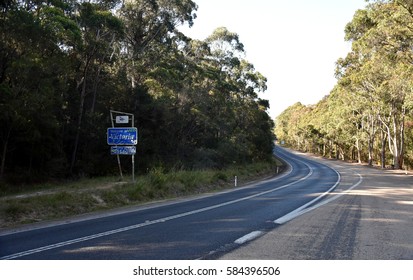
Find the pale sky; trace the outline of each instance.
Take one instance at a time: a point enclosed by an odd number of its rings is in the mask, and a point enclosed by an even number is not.
[[[192,28],[182,27],[181,31],[191,38],[203,40],[211,34],[218,27],[225,27],[230,31],[238,34],[246,52],[246,59],[255,66],[256,70],[262,73],[268,80],[268,90],[259,96],[270,101],[270,114],[273,119],[289,106],[299,101],[306,105],[315,104],[331,91],[336,83],[334,75],[335,63],[338,58],[346,56],[350,49],[350,44],[344,41],[344,29],[346,24],[351,21],[356,10],[365,8],[366,0],[200,0],[194,0],[198,5],[197,17]]]

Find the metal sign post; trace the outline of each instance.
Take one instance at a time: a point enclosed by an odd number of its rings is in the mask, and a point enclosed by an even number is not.
[[[120,155],[131,155],[132,159],[132,181],[135,182],[135,161],[136,147],[138,140],[138,134],[137,129],[134,125],[134,116],[133,114],[117,111],[110,110],[111,121],[112,127],[107,129],[107,142],[111,147],[111,154],[116,155],[121,179],[123,180],[123,177],[120,159]],[[131,124],[128,128],[122,125],[128,124],[131,116]],[[120,126],[115,127],[115,122]]]

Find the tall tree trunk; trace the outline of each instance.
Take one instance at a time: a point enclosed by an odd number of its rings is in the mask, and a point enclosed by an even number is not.
[[[5,167],[7,151],[8,151],[8,145],[11,132],[12,128],[10,127],[7,132],[6,138],[4,142],[2,156],[0,171],[0,182],[3,179]]]
[[[398,122],[397,114],[393,111],[391,115],[387,118],[387,123],[379,116],[382,123],[385,128],[387,134],[389,150],[393,156],[393,168],[398,169],[402,168],[403,156],[402,154],[404,149],[403,147],[404,143],[404,137],[405,136],[401,137],[402,133],[404,134],[404,116],[402,116],[402,120]]]
[[[399,160],[399,156],[400,150],[399,152],[398,137],[398,132],[396,116],[393,116],[392,120],[393,130],[392,144],[393,146],[393,164],[395,169],[400,169]]]
[[[369,126],[368,133],[368,165],[371,166],[373,165],[374,151],[374,142],[377,130],[377,124],[376,122],[377,120],[375,116],[371,114],[369,114],[368,119]]]
[[[72,175],[76,160],[76,159],[78,148],[80,137],[81,127],[82,123],[83,111],[84,106],[85,94],[86,81],[83,81],[80,104],[79,111],[78,122],[76,130],[76,134],[72,156],[71,164],[70,168],[70,172]]]
[[[99,66],[97,70],[96,76],[94,81],[93,84],[93,97],[91,109],[91,113],[94,113],[95,109],[96,101],[97,97],[97,93],[98,87],[100,80],[101,66]]]
[[[76,160],[77,154],[80,137],[82,122],[84,109],[84,105],[86,94],[86,84],[88,69],[92,58],[90,56],[86,61],[85,67],[81,81],[78,84],[78,89],[81,85],[80,101],[79,110],[78,120],[75,139],[70,168],[70,172],[72,175]]]
[[[339,150],[338,144],[335,144],[336,159],[339,160],[339,155],[340,157]]]
[[[404,162],[405,144],[405,118],[406,110],[403,106],[402,113],[402,115],[400,127],[400,145],[399,152],[400,150],[399,161],[399,168],[402,169],[403,167]]]
[[[326,144],[327,143],[323,142],[323,157],[326,157]]]
[[[369,136],[368,145],[368,165],[371,166],[373,165],[373,154],[374,140],[370,137]]]
[[[360,143],[359,143],[360,141],[357,137],[356,142],[357,158],[359,164],[361,164],[362,163],[361,158],[361,152]]]
[[[387,143],[386,142],[387,138],[386,134],[382,129],[381,131],[381,166],[383,169],[386,168],[386,147]]]
[[[404,145],[404,134],[405,110],[403,107],[402,112],[402,114],[400,118],[400,120],[395,114],[392,118],[393,131],[392,144],[393,148],[394,168],[397,169],[402,169],[403,167]]]

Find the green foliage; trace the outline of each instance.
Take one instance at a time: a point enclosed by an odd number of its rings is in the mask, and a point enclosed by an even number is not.
[[[413,56],[413,17],[411,1],[399,1],[374,1],[364,10],[357,11],[352,21],[345,27],[346,37],[352,44],[352,51],[344,58],[340,58],[337,62],[336,75],[339,81],[331,94],[314,106],[305,106],[297,104],[289,108],[277,118],[276,134],[278,139],[297,149],[314,152],[327,156],[368,162],[371,166],[375,161],[384,167],[390,164],[397,168],[402,168],[403,164],[411,165],[412,160],[411,156],[413,131],[410,125],[413,93],[413,68],[411,63]]]
[[[110,175],[117,172],[116,160],[110,156],[105,137],[106,128],[110,126],[109,109],[135,114],[135,125],[139,128],[138,171],[144,173],[151,169],[153,184],[164,189],[163,172],[156,167],[162,166],[167,170],[177,167],[187,169],[221,168],[230,164],[269,160],[272,153],[272,121],[267,113],[268,101],[259,99],[258,93],[266,90],[266,78],[256,70],[252,64],[245,60],[244,46],[236,33],[220,27],[204,42],[187,38],[176,29],[182,23],[192,26],[197,6],[192,0],[148,0],[128,1],[110,0],[88,1],[59,0],[7,1],[1,4],[0,17],[0,180],[16,183],[35,182],[57,178]],[[130,160],[122,159],[125,172],[130,171]]]

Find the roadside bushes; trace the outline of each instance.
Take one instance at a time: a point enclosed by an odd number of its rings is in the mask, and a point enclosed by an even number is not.
[[[61,183],[54,186],[49,184],[35,187],[36,192],[30,192],[24,188],[19,192],[7,190],[0,192],[0,228],[20,224],[29,223],[81,214],[96,211],[137,204],[151,201],[202,193],[213,192],[234,186],[234,176],[237,176],[239,186],[248,181],[274,174],[275,163],[265,162],[241,166],[235,166],[231,168],[220,170],[172,170],[168,172],[162,168],[154,168],[146,175],[137,177],[134,183],[115,182],[115,178],[111,177],[106,180],[84,179],[75,183]]]

